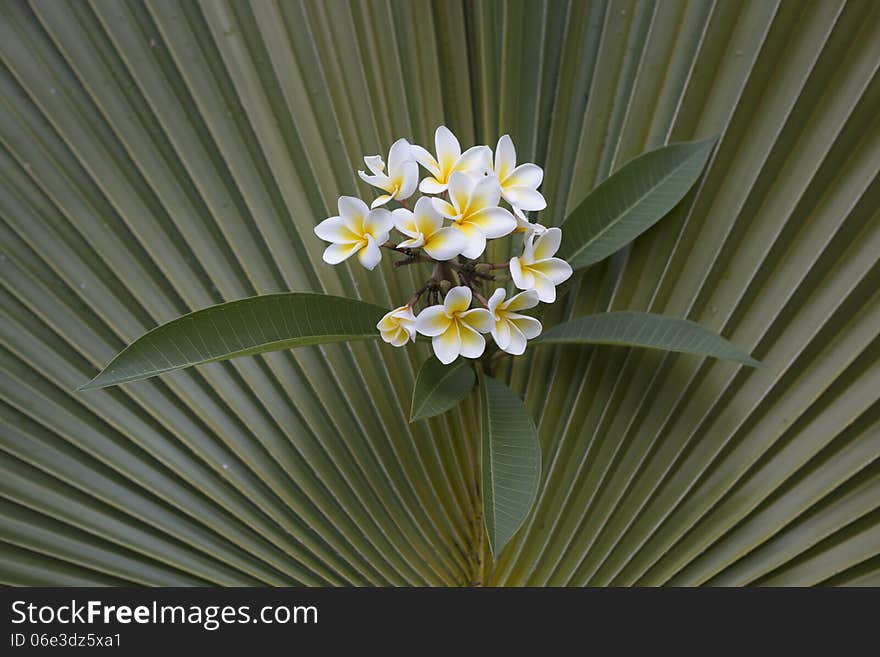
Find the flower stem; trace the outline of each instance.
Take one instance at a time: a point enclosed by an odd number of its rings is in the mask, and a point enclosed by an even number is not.
[[[438,281],[446,280],[455,286],[456,280],[450,262],[446,261],[438,261],[435,270],[435,276],[439,276]]]

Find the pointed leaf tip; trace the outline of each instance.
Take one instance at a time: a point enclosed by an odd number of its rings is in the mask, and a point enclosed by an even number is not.
[[[659,349],[734,361],[750,367],[759,367],[761,363],[713,331],[690,320],[657,314],[627,311],[618,311],[582,317],[557,325],[536,339],[534,344],[602,344]]]
[[[558,256],[569,262],[574,269],[581,269],[604,259],[621,249],[664,217],[682,200],[700,177],[717,140],[717,136],[702,141],[674,143],[643,154],[631,160],[597,186],[563,222],[563,242]]]
[[[446,367],[432,356],[420,368],[413,392],[410,414],[410,422],[442,414],[459,404],[467,395],[474,386],[475,376],[473,369],[469,364],[461,360]]]
[[[541,454],[536,427],[530,414],[518,396],[504,384],[488,376],[480,376],[481,420],[482,485],[484,521],[492,554],[497,556],[524,522],[531,510],[537,496],[541,467]]]
[[[372,304],[342,297],[309,293],[282,293],[253,297],[221,304],[193,312],[155,328],[136,340],[122,351],[93,379],[78,387],[76,391],[86,391],[139,380],[191,366],[284,349],[337,342],[375,339],[380,337],[376,325],[387,310]]]

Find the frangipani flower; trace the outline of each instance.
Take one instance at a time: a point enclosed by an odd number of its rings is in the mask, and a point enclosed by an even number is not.
[[[567,280],[572,274],[572,267],[562,259],[551,257],[558,251],[561,241],[561,229],[553,227],[548,229],[536,239],[534,233],[526,235],[523,256],[511,258],[509,266],[512,278],[517,288],[524,290],[536,290],[541,302],[552,303],[556,298],[555,286]]]
[[[406,305],[394,309],[388,313],[381,319],[377,325],[382,340],[396,347],[401,347],[411,340],[415,342],[416,334],[416,318],[410,305]]]
[[[468,241],[464,233],[452,227],[443,227],[443,218],[434,208],[429,197],[422,197],[417,202],[413,211],[403,208],[396,209],[392,213],[394,224],[397,230],[409,238],[396,245],[400,248],[422,248],[431,258],[441,261],[449,260],[459,255],[466,246]]]
[[[516,221],[508,210],[498,207],[501,191],[498,181],[493,177],[474,178],[464,173],[456,172],[450,176],[448,188],[449,202],[436,198],[431,199],[433,206],[440,214],[453,220],[453,226],[462,232],[467,237],[467,243],[461,254],[470,259],[476,259],[484,252],[487,238],[499,238],[511,233],[516,227]]]
[[[420,192],[427,194],[439,194],[447,190],[450,176],[455,172],[471,172],[489,168],[491,161],[491,152],[487,146],[475,146],[462,153],[459,141],[449,129],[441,125],[436,129],[435,134],[436,159],[425,148],[415,145],[411,146],[413,157],[432,175],[423,179],[419,185]]]
[[[531,225],[526,221],[524,211],[534,211],[544,209],[547,204],[541,193],[537,191],[543,179],[543,170],[535,164],[527,163],[516,167],[516,152],[512,141],[508,135],[503,135],[498,141],[494,156],[493,169],[501,187],[501,195],[511,206],[516,216],[525,228]]]
[[[388,192],[378,197],[372,202],[371,207],[375,208],[387,203],[392,199],[403,200],[409,197],[415,192],[418,181],[418,165],[413,158],[410,145],[406,139],[399,139],[391,146],[388,157],[388,171],[385,173],[385,164],[380,155],[364,157],[365,164],[369,168],[373,175],[369,175],[362,171],[358,171],[359,176],[367,183]]]
[[[442,305],[434,305],[423,310],[416,318],[416,328],[419,333],[432,337],[432,344],[435,355],[444,364],[452,363],[459,355],[468,358],[478,358],[485,350],[485,340],[481,334],[489,332],[492,328],[493,320],[488,310],[480,308],[469,310],[472,298],[472,292],[468,287],[460,286],[451,289],[447,294]]]
[[[343,196],[338,199],[339,216],[334,216],[324,220],[315,227],[314,231],[318,237],[332,243],[324,251],[323,258],[325,262],[335,265],[345,260],[357,252],[360,263],[369,270],[374,269],[381,259],[381,251],[380,246],[388,240],[393,223],[391,212],[384,209],[369,209],[364,202],[356,198]]]
[[[504,288],[497,288],[488,301],[488,309],[493,319],[493,325],[491,331],[492,336],[499,348],[508,353],[515,355],[520,355],[524,353],[528,339],[532,339],[540,335],[542,328],[540,321],[532,317],[520,314],[516,311],[532,308],[538,305],[539,300],[538,293],[534,290],[528,290],[517,294],[505,301],[506,292]]]

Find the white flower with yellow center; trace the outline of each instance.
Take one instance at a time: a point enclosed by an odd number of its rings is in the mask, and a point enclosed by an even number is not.
[[[500,349],[513,355],[520,355],[524,353],[528,339],[532,339],[540,335],[542,328],[540,321],[532,317],[520,314],[516,311],[529,309],[538,305],[539,301],[538,293],[534,290],[528,290],[517,294],[505,301],[506,293],[505,288],[497,288],[488,301],[488,310],[492,316],[493,322],[491,333],[493,338]]]
[[[396,347],[401,347],[411,340],[415,342],[416,334],[416,318],[410,305],[406,305],[394,309],[388,313],[381,319],[377,325],[382,340]]]
[[[449,260],[459,255],[467,245],[467,239],[462,232],[452,227],[443,227],[443,218],[434,208],[429,197],[422,197],[417,202],[413,211],[402,208],[397,209],[392,212],[394,224],[398,231],[409,238],[399,243],[397,248],[422,248],[431,258],[441,261]]]
[[[488,310],[481,308],[469,309],[472,298],[472,292],[468,287],[460,286],[451,289],[447,294],[442,305],[431,306],[423,310],[416,318],[416,328],[419,333],[431,337],[434,353],[443,364],[450,364],[460,355],[467,358],[479,358],[485,349],[485,340],[481,334],[491,331],[493,323],[492,316]]]
[[[343,196],[338,199],[339,216],[330,217],[317,225],[314,230],[318,237],[332,244],[325,249],[323,256],[324,261],[333,265],[338,264],[356,253],[361,264],[369,270],[375,269],[381,259],[381,245],[387,241],[393,224],[392,213],[384,209],[369,209],[364,202],[356,198]]]
[[[498,141],[494,156],[493,169],[501,187],[501,194],[505,201],[511,205],[521,227],[530,230],[537,230],[536,225],[528,222],[525,217],[524,211],[537,211],[546,208],[546,201],[541,193],[537,191],[543,179],[543,170],[535,164],[528,163],[517,166],[515,148],[509,135],[503,135]]]
[[[390,148],[388,159],[388,172],[385,171],[385,164],[381,156],[377,155],[364,157],[365,163],[373,175],[369,175],[362,171],[358,171],[359,176],[369,184],[383,190],[387,193],[378,197],[372,202],[371,207],[375,208],[385,204],[394,199],[399,201],[408,198],[415,192],[418,182],[418,164],[413,158],[410,143],[405,139],[398,139]]]
[[[535,290],[541,302],[552,303],[556,298],[556,286],[568,279],[572,274],[572,267],[562,259],[553,257],[558,250],[561,242],[561,229],[553,227],[548,229],[536,239],[535,233],[526,235],[523,256],[511,258],[509,265],[512,278],[517,288],[524,290]]]
[[[430,199],[434,207],[442,216],[452,219],[454,227],[461,231],[467,238],[467,243],[461,254],[470,259],[476,259],[484,252],[487,238],[494,239],[510,234],[516,227],[516,221],[511,213],[505,209],[498,207],[501,191],[498,180],[493,177],[474,178],[465,173],[455,172],[450,176],[448,188],[449,201],[436,198]]]
[[[436,158],[423,147],[412,145],[412,155],[431,175],[423,179],[419,185],[420,191],[426,194],[439,194],[447,190],[450,176],[455,172],[476,172],[491,168],[491,152],[487,146],[475,146],[462,153],[459,141],[449,129],[441,125],[435,131]]]

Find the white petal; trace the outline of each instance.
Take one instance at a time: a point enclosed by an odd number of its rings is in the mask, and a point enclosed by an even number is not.
[[[323,240],[335,243],[351,243],[360,241],[361,237],[351,231],[341,217],[330,217],[319,223],[314,229],[315,234]]]
[[[432,347],[437,357],[444,365],[449,364],[457,358],[461,350],[461,339],[459,333],[457,322],[452,322],[446,331],[432,338]]]
[[[491,152],[487,146],[475,146],[468,149],[459,157],[454,166],[454,170],[463,172],[476,171],[481,173],[491,168]]]
[[[498,181],[495,177],[485,177],[478,180],[473,186],[470,196],[468,208],[468,212],[475,212],[487,208],[492,208],[497,207],[501,197],[501,187]]]
[[[472,192],[475,186],[475,182],[473,178],[467,174],[462,172],[453,172],[450,176],[448,182],[448,188],[449,202],[456,209],[456,214],[460,214],[465,212],[469,205]]]
[[[467,240],[465,246],[460,254],[469,259],[477,259],[482,255],[486,248],[486,237],[476,225],[468,223],[455,224],[455,227],[465,235]]]
[[[379,329],[381,339],[387,343],[392,343],[393,345],[394,338],[397,334],[399,329],[396,327],[388,329]]]
[[[559,228],[554,227],[548,229],[535,240],[533,255],[535,261],[542,260],[552,257],[558,250],[561,243],[562,233]]]
[[[400,325],[402,319],[409,319],[408,315],[412,315],[412,309],[408,306],[401,306],[389,312],[383,316],[377,324],[377,328],[380,330],[391,330]]]
[[[391,313],[392,315],[403,322],[415,322],[415,316],[411,306],[407,305],[396,308]]]
[[[507,320],[503,319],[494,323],[492,331],[492,337],[500,349],[506,350],[510,342],[510,325]]]
[[[411,239],[407,239],[400,242],[397,246],[400,248],[419,248],[424,246],[425,240],[420,234],[419,236]]]
[[[405,208],[397,208],[391,212],[394,226],[397,230],[403,234],[413,238],[418,236],[419,232],[415,225],[413,212]]]
[[[361,243],[354,243],[350,244],[332,244],[326,248],[323,254],[323,260],[329,264],[335,265],[345,260],[361,249]]]
[[[417,202],[414,209],[414,220],[417,230],[424,235],[428,236],[439,230],[443,225],[443,219],[439,212],[434,208],[430,198],[426,197],[422,197]]]
[[[508,318],[522,333],[527,339],[533,339],[540,335],[542,328],[541,322],[535,318],[523,315],[518,315]]]
[[[505,200],[513,206],[526,211],[537,211],[546,208],[546,201],[542,195],[537,191],[531,188],[525,187],[509,187],[505,186],[503,193]]]
[[[364,228],[365,234],[370,235],[381,245],[385,243],[388,239],[390,231],[394,226],[392,213],[386,209],[381,208],[371,210],[364,221]]]
[[[526,338],[515,325],[510,325],[510,340],[504,351],[513,355],[520,355],[524,353],[526,346]]]
[[[455,208],[446,201],[438,198],[431,198],[430,201],[435,210],[442,216],[450,218],[456,217],[458,213],[456,212]]]
[[[512,278],[516,287],[522,290],[528,290],[534,288],[534,277],[531,272],[523,268],[520,258],[514,257],[510,261],[509,266]]]
[[[569,278],[573,272],[572,267],[564,260],[557,258],[548,258],[548,259],[537,261],[530,266],[532,271],[544,275],[556,285],[560,284]]]
[[[368,270],[372,270],[378,265],[381,260],[381,250],[378,243],[371,235],[367,235],[367,245],[358,251],[358,258],[361,264]]]
[[[426,177],[419,183],[419,190],[425,194],[441,194],[447,190],[447,184],[441,183],[433,177]]]
[[[503,288],[497,288],[489,298],[488,301],[488,308],[493,317],[496,313],[496,309],[501,305],[505,298],[506,294],[506,290]],[[504,304],[505,307],[508,304]]]
[[[431,258],[442,261],[449,260],[461,254],[462,250],[466,248],[468,241],[464,234],[458,229],[451,227],[445,227],[432,234],[424,245],[424,249]]]
[[[365,156],[364,161],[369,170],[376,175],[384,175],[385,165],[383,158],[379,155],[374,155],[372,156]]]
[[[369,212],[369,209],[361,199],[355,197],[345,196],[341,196],[338,200],[338,210],[340,215],[354,232],[361,233],[363,220]]]
[[[555,286],[551,280],[545,276],[532,270],[534,282],[534,288],[537,292],[541,301],[545,303],[553,303],[556,299],[556,290]]]
[[[404,346],[409,342],[410,338],[409,334],[405,331],[401,329],[398,329],[393,339],[389,341],[387,339],[386,342],[390,342],[394,347],[400,347]]]
[[[452,320],[447,316],[443,305],[435,305],[424,309],[420,313],[416,318],[415,326],[418,333],[431,337],[439,335],[447,330]]]
[[[449,129],[441,125],[435,132],[435,144],[438,162],[441,172],[449,172],[461,154],[459,141]]]
[[[469,308],[472,300],[472,292],[467,286],[459,286],[451,289],[446,295],[444,301],[444,305],[447,315],[451,316],[456,313],[464,312]]]
[[[434,176],[440,175],[440,168],[435,158],[427,150],[420,146],[412,145],[411,148],[411,153],[414,159]]]
[[[474,214],[468,214],[466,222],[478,227],[485,236],[490,239],[496,239],[507,235],[514,231],[517,225],[515,220],[511,213],[501,207],[485,208]]]
[[[369,175],[359,169],[358,174],[360,178],[370,185],[387,191],[392,187],[391,180],[388,176],[382,174],[374,175]]]
[[[541,185],[543,178],[543,170],[539,166],[530,163],[521,165],[510,171],[506,179],[502,179],[505,186],[514,187],[526,187],[535,189]]]
[[[372,202],[370,208],[374,209],[378,208],[386,204],[394,198],[390,195],[382,195],[378,197]]]
[[[534,262],[534,248],[535,232],[533,231],[525,233],[523,244],[523,254],[521,258],[522,263],[526,266]]]
[[[468,326],[463,324],[459,324],[460,336],[460,353],[463,357],[470,358],[477,358],[481,356],[485,349],[485,339],[479,333]]]
[[[514,146],[510,137],[505,134],[499,140],[496,147],[495,154],[494,170],[499,179],[503,180],[513,171],[516,166],[516,155]]]
[[[486,333],[490,332],[494,323],[494,319],[491,313],[486,308],[477,308],[466,311],[459,314],[459,319],[473,329],[482,333]]]
[[[396,199],[401,200],[408,198],[414,193],[418,185],[418,165],[414,162],[407,162],[402,165],[403,172],[400,187],[395,197]]]
[[[531,289],[519,293],[510,298],[504,306],[504,310],[511,312],[516,312],[520,310],[529,309],[538,305],[539,299],[537,292]]]
[[[388,160],[388,171],[391,176],[397,175],[397,173],[405,162],[415,161],[411,151],[411,147],[409,143],[406,139],[398,139],[390,148]]]

